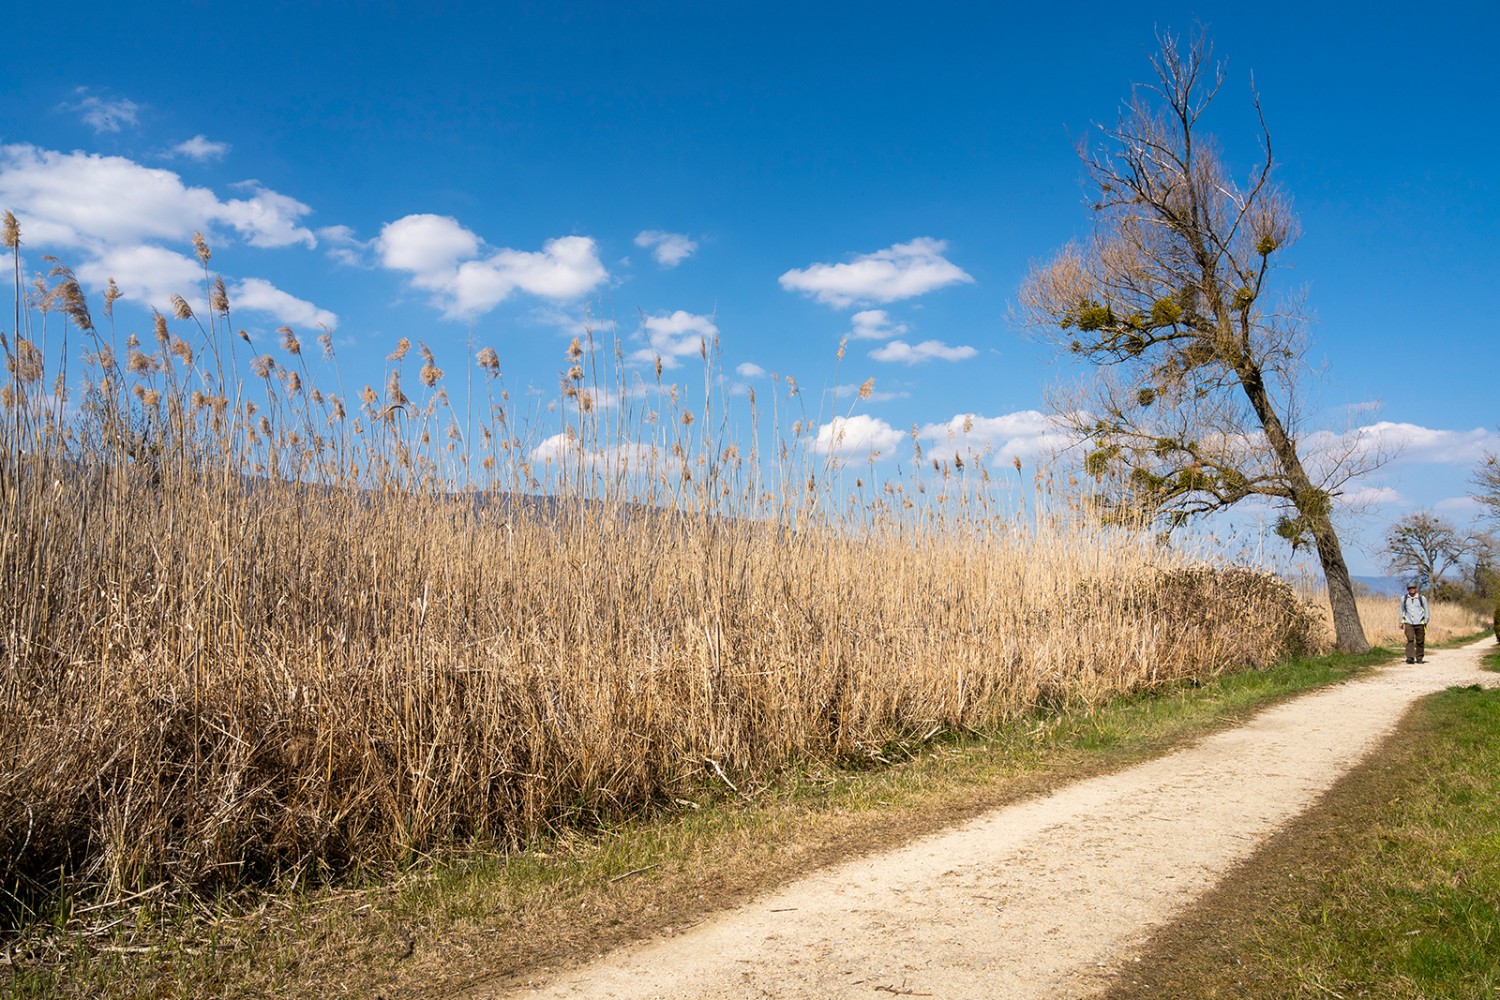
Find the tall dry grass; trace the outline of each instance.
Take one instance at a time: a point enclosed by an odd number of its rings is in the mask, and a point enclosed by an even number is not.
[[[1434,644],[1481,632],[1490,624],[1486,617],[1472,608],[1459,602],[1430,599],[1430,620],[1426,634],[1427,643]],[[1357,599],[1360,616],[1366,630],[1367,637],[1372,644],[1403,648],[1405,643],[1404,633],[1399,623],[1399,597],[1379,597],[1365,596]]]
[[[607,820],[714,785],[744,789],[801,760],[872,755],[897,744],[1221,669],[1263,665],[1317,641],[1312,616],[1287,586],[1256,572],[1202,565],[1141,535],[1101,529],[996,483],[957,457],[881,483],[810,451],[811,420],[790,420],[787,396],[733,414],[708,392],[689,406],[685,391],[576,343],[568,350],[558,417],[514,413],[491,349],[476,356],[478,411],[449,402],[436,358],[422,348],[415,380],[404,341],[390,357],[383,392],[320,390],[297,335],[283,330],[277,351],[236,356],[227,297],[202,244],[205,316],[183,300],[144,337],[99,331],[76,280],[61,266],[43,281],[9,339],[0,477],[0,617],[0,885],[13,902],[42,898],[59,877],[116,895],[164,884],[192,889],[395,866],[452,843],[521,843],[540,831]],[[48,371],[63,336],[84,340],[82,370]]]

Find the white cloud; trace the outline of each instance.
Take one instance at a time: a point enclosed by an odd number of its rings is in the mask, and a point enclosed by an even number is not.
[[[1347,504],[1358,506],[1388,505],[1400,503],[1405,500],[1398,491],[1390,487],[1365,487],[1345,492],[1342,496],[1342,501]]]
[[[673,268],[694,254],[698,248],[697,242],[682,234],[652,230],[646,230],[638,234],[634,241],[637,246],[651,249],[654,259],[664,267]]]
[[[352,267],[366,267],[366,253],[371,244],[358,239],[350,226],[341,225],[319,228],[316,232],[317,237],[327,248],[328,256],[340,263]]]
[[[936,340],[927,340],[912,346],[901,340],[894,340],[871,352],[869,356],[876,361],[901,363],[912,365],[936,359],[948,361],[958,361],[973,357],[977,354],[977,350],[970,346],[950,346]]]
[[[852,328],[849,334],[850,339],[861,340],[870,339],[883,340],[902,335],[908,331],[908,327],[902,323],[892,324],[887,312],[883,310],[872,309],[856,312],[852,318]]]
[[[650,345],[631,354],[631,361],[651,363],[659,356],[665,369],[679,367],[679,359],[699,354],[706,347],[711,349],[719,331],[711,317],[677,310],[670,314],[644,317],[641,333]]]
[[[21,224],[23,241],[30,245],[68,251],[79,258],[74,268],[83,284],[99,289],[114,277],[124,299],[169,313],[172,294],[182,295],[198,313],[204,311],[203,268],[193,257],[162,247],[157,241],[189,242],[195,230],[204,232],[212,246],[216,230],[231,229],[250,245],[265,248],[317,245],[316,237],[300,223],[310,207],[251,181],[242,184],[247,196],[224,200],[207,188],[187,186],[172,170],[149,168],[122,157],[51,151],[22,144],[0,146],[0,204],[13,207]],[[264,312],[285,323],[334,326],[336,316],[253,276],[237,284],[231,299],[233,307]]]
[[[810,446],[815,453],[833,455],[849,459],[888,457],[901,442],[905,435],[883,420],[862,413],[846,418],[837,418],[820,426]]]
[[[531,457],[534,462],[558,464],[576,464],[581,462],[596,471],[615,472],[639,472],[653,468],[659,460],[659,456],[650,445],[628,442],[585,452],[575,434],[559,433],[546,438],[532,452]]]
[[[951,450],[961,454],[989,454],[993,464],[1004,465],[1017,459],[1034,464],[1036,460],[1060,451],[1072,443],[1072,438],[1048,415],[1036,410],[1023,410],[995,417],[984,417],[973,414],[957,414],[945,422],[925,425],[918,432],[920,438],[930,443],[931,449],[946,452]]]
[[[203,273],[201,265],[193,258],[149,244],[138,244],[108,249],[79,265],[75,270],[80,281],[91,287],[104,287],[111,276],[115,279],[124,299],[156,309],[164,314],[171,314],[171,295],[181,295],[200,311],[207,307],[202,295]]]
[[[877,403],[900,399],[910,398],[910,391],[884,391],[873,388],[864,401],[870,403]],[[837,385],[826,391],[836,400],[858,395],[864,384],[849,384],[847,385]]]
[[[211,160],[222,159],[230,149],[229,143],[208,140],[204,135],[199,134],[174,146],[171,151],[174,155],[181,156],[201,162]]]
[[[78,88],[76,92],[83,96],[77,104],[65,105],[66,109],[79,113],[81,120],[97,133],[118,133],[126,126],[136,126],[138,119],[139,105],[128,99],[107,100],[88,94],[87,88]]]
[[[1479,428],[1466,431],[1457,431],[1427,428],[1416,424],[1381,421],[1358,428],[1357,433],[1366,440],[1371,448],[1389,450],[1399,446],[1403,461],[1470,465],[1479,461],[1485,453],[1500,450],[1500,433]],[[1334,436],[1326,432],[1312,437],[1317,438],[1310,450],[1316,450]]]
[[[88,286],[103,287],[111,277],[115,279],[123,299],[170,314],[172,295],[182,295],[197,313],[207,309],[203,293],[203,269],[196,259],[149,244],[109,249],[75,268],[79,279]],[[263,279],[248,278],[229,288],[232,309],[266,313],[280,323],[306,327],[323,326],[334,328],[338,321],[335,314],[289,294]]]
[[[766,370],[757,364],[746,362],[736,366],[736,374],[742,378],[750,379],[762,377],[766,375]]]
[[[257,278],[249,278],[240,282],[229,291],[232,308],[253,310],[269,314],[282,324],[305,328],[325,327],[331,330],[337,326],[338,318],[334,313],[284,292],[265,280]]]
[[[412,285],[434,293],[434,304],[451,318],[471,317],[491,310],[516,291],[554,300],[575,299],[596,287],[608,277],[591,238],[572,236],[548,240],[540,251],[532,252],[501,248],[481,257],[483,244],[479,237],[450,217],[419,213],[385,224],[374,245],[385,267],[410,273]]]
[[[414,275],[412,280],[417,286],[434,290],[443,288],[461,261],[476,256],[481,248],[478,236],[462,226],[454,218],[427,214],[418,214],[407,216],[385,225],[374,243],[386,268],[409,271]]]
[[[815,263],[804,269],[791,269],[778,279],[783,288],[812,295],[819,301],[841,308],[860,302],[890,302],[910,298],[956,283],[972,283],[974,279],[943,256],[947,242],[924,237],[869,254],[856,256],[852,261],[837,264]]]
[[[166,169],[148,168],[123,157],[45,150],[26,144],[0,146],[0,202],[15,211],[23,226],[23,238],[35,244],[92,250],[155,240],[188,241],[195,230],[211,234],[217,226],[229,225],[249,244],[260,247],[316,246],[316,237],[299,222],[312,209],[296,200],[247,181],[250,197],[224,201],[208,188],[186,186],[177,174]]]
[[[1481,505],[1478,500],[1471,496],[1450,497],[1439,501],[1432,505],[1434,510],[1440,512],[1451,513],[1461,517],[1476,517],[1483,512]]]

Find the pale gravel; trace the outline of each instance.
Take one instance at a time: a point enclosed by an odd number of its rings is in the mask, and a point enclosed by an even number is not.
[[[625,948],[545,981],[481,997],[704,1000],[731,998],[866,998],[901,995],[953,998],[1069,998],[1086,996],[1106,986],[1112,971],[1130,960],[1154,930],[1170,920],[1284,824],[1305,810],[1382,740],[1416,699],[1451,685],[1495,684],[1500,676],[1479,669],[1479,657],[1494,642],[1487,640],[1462,649],[1435,652],[1426,664],[1384,667],[1370,676],[1305,695],[1260,713],[1249,722],[1161,758],[1002,809],[898,849],[823,870],[679,934]]]

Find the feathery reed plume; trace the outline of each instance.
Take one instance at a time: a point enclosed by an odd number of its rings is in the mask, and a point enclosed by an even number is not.
[[[230,310],[230,301],[222,276],[215,276],[210,293],[209,306],[212,313],[222,316],[227,316]]]

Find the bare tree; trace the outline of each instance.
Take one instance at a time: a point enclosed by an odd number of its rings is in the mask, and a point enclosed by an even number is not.
[[[1435,588],[1442,582],[1443,574],[1460,563],[1470,549],[1467,540],[1448,520],[1430,512],[1417,512],[1403,516],[1393,523],[1387,531],[1383,552],[1387,566],[1394,573],[1416,577],[1430,588]]]
[[[1471,495],[1486,508],[1486,515],[1500,522],[1500,456],[1493,454],[1487,454],[1476,468],[1470,482],[1476,488]]]
[[[1262,158],[1243,184],[1232,178],[1200,120],[1225,79],[1201,35],[1185,43],[1167,34],[1153,63],[1156,82],[1136,86],[1115,127],[1101,127],[1098,144],[1079,148],[1095,195],[1093,236],[1033,268],[1020,292],[1020,318],[1077,357],[1105,370],[1077,393],[1053,406],[1091,447],[1085,469],[1101,482],[1108,512],[1145,514],[1168,527],[1256,496],[1281,509],[1277,531],[1296,546],[1311,544],[1324,570],[1339,648],[1356,652],[1368,648],[1333,518],[1334,503],[1347,479],[1372,466],[1368,452],[1347,436],[1326,435],[1334,446],[1308,450],[1299,423],[1298,377],[1304,375],[1305,322],[1300,300],[1272,301],[1269,285],[1277,255],[1298,237],[1298,220],[1271,176],[1274,164],[1270,134],[1255,99]]]

